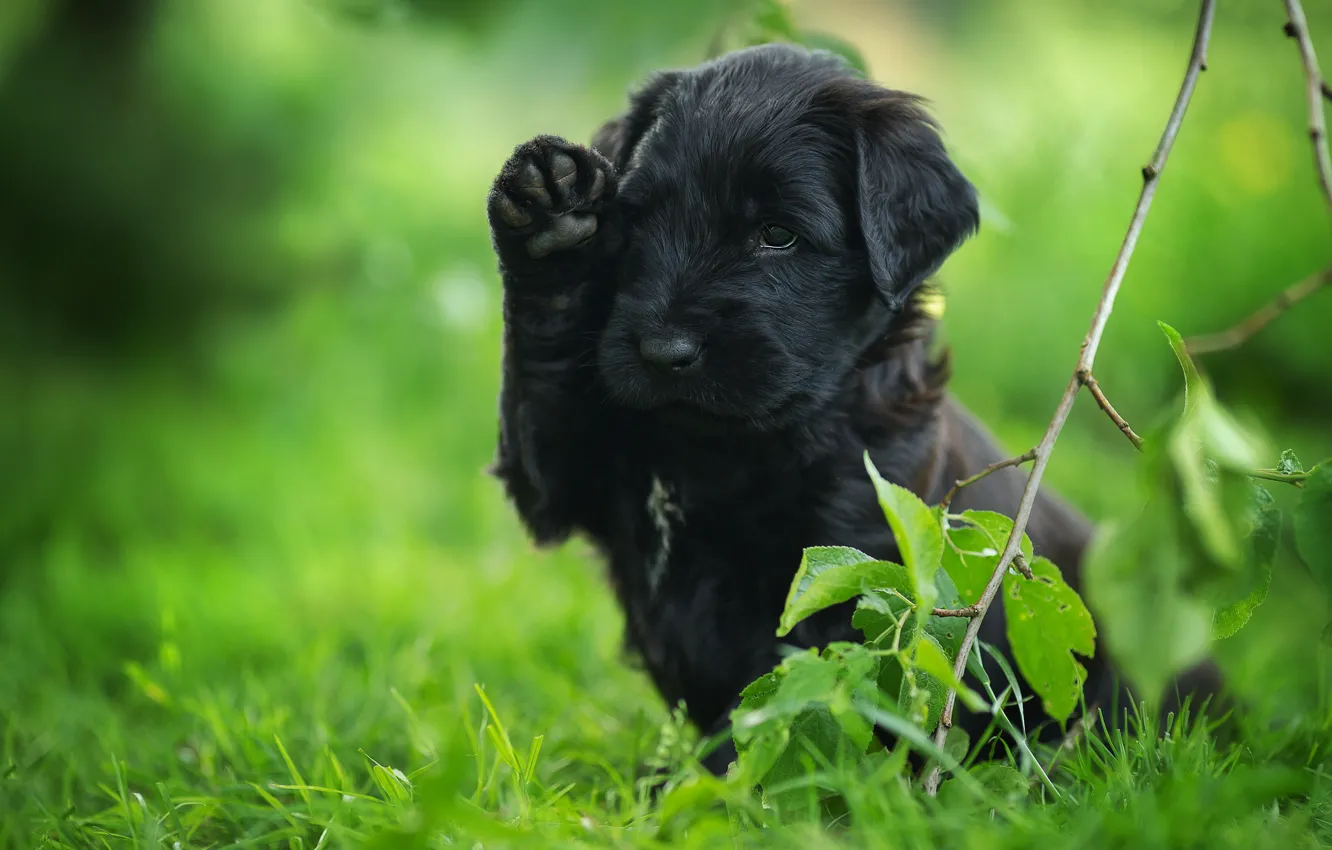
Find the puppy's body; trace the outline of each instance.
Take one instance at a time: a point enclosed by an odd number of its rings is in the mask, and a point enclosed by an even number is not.
[[[543,136],[518,148],[496,181],[488,209],[505,287],[506,334],[497,472],[534,539],[552,544],[580,532],[605,552],[630,639],[666,700],[684,700],[690,717],[706,733],[723,728],[742,688],[778,662],[777,621],[804,547],[848,545],[885,560],[899,558],[862,463],[866,449],[883,476],[935,504],[951,484],[1003,456],[980,425],[945,393],[946,365],[929,354],[930,321],[914,307],[918,289],[978,223],[975,197],[914,98],[861,81],[831,56],[771,45],[738,52],[695,69],[659,75],[634,97],[628,112],[601,128],[591,149]],[[1028,528],[1036,551],[1054,560],[1074,585],[1089,531],[1086,521],[1056,498],[1041,495]],[[1008,469],[962,491],[954,506],[1015,513],[1023,474]],[[846,604],[808,619],[785,640],[801,647],[856,639]],[[1089,700],[1104,693],[1109,679],[1100,653],[1089,666]],[[987,620],[981,637],[1003,647],[1003,618],[997,609]]]

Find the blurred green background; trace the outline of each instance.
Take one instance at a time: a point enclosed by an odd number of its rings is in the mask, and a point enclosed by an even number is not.
[[[604,760],[630,772],[666,713],[643,679],[618,658],[619,616],[584,546],[536,554],[484,470],[495,448],[500,326],[498,282],[484,219],[484,194],[514,145],[541,131],[585,141],[647,71],[702,60],[722,18],[746,10],[737,2],[624,3],[613,0],[189,0],[8,0],[0,5],[0,802],[22,823],[68,805],[85,815],[107,805],[119,758],[131,782],[200,788],[222,777],[282,773],[273,734],[355,760],[358,749],[408,769],[428,762],[435,746],[414,723],[449,728],[479,680],[525,736],[544,730],[551,774],[578,779]],[[1037,441],[1064,387],[1185,65],[1197,7],[1181,0],[895,0],[807,0],[794,6],[797,20],[854,42],[878,81],[930,97],[955,156],[986,199],[984,227],[943,269],[956,392],[1017,452]],[[1303,77],[1279,2],[1222,2],[1209,58],[1098,358],[1097,376],[1123,415],[1143,427],[1176,409],[1180,374],[1155,320],[1190,334],[1222,329],[1332,259],[1329,216],[1318,195],[1307,138]],[[1310,462],[1332,453],[1332,293],[1321,293],[1239,349],[1204,361],[1221,394]],[[1134,508],[1132,448],[1084,397],[1059,443],[1047,480],[1097,518]],[[1315,42],[1332,67],[1332,3],[1306,3]],[[1260,667],[1287,650],[1258,640],[1234,650]],[[1294,605],[1322,606],[1296,579],[1277,579]]]

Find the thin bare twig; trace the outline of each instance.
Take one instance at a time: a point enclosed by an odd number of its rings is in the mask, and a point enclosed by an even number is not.
[[[1122,244],[1109,273],[1073,373],[1044,436],[1036,448],[1036,456],[1020,500],[1013,527],[1001,557],[977,604],[980,613],[969,621],[957,654],[954,673],[960,679],[965,674],[967,659],[987,611],[999,589],[1004,575],[1017,554],[1035,501],[1041,480],[1054,446],[1082,385],[1082,376],[1091,374],[1098,347],[1151,204],[1162,172],[1181,125],[1201,71],[1206,68],[1206,53],[1215,11],[1215,0],[1201,0],[1199,16],[1188,67],[1175,103],[1150,163],[1142,168],[1143,186]],[[957,693],[950,688],[935,736],[936,746],[942,747],[952,719]],[[936,764],[925,781],[926,792],[933,796],[937,791],[941,776],[940,767]]]
[[[980,613],[978,605],[973,604],[965,607],[956,609],[938,608],[933,609],[932,616],[941,617],[948,617],[969,618],[977,616]]]
[[[1309,135],[1312,142],[1319,182],[1330,212],[1332,212],[1332,159],[1329,155],[1327,131],[1322,101],[1323,97],[1329,97],[1327,85],[1321,74],[1313,44],[1308,31],[1307,21],[1300,0],[1285,0],[1288,20],[1284,28],[1286,34],[1297,41],[1306,78],[1309,119]]]
[[[946,511],[952,501],[960,490],[1002,469],[1021,465],[1035,459],[1036,449],[1034,448],[1020,455],[1012,457],[990,464],[977,473],[967,478],[957,480],[945,494],[940,504]]]
[[[1234,348],[1244,343],[1294,305],[1324,288],[1332,286],[1332,266],[1288,287],[1274,299],[1237,324],[1227,330],[1186,340],[1185,345],[1189,352],[1196,355]]]
[[[1124,434],[1138,451],[1143,451],[1143,440],[1131,427],[1123,417],[1118,413],[1100,388],[1099,383],[1091,372],[1078,373],[1081,382],[1090,392],[1101,408]]]

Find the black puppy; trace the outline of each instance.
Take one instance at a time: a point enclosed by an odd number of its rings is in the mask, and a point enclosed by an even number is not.
[[[953,482],[1004,456],[984,430],[946,394],[947,358],[929,354],[931,321],[917,306],[921,288],[950,253],[979,226],[975,190],[953,164],[918,98],[869,83],[832,55],[781,44],[737,51],[693,69],[660,73],[632,97],[629,111],[600,128],[590,148],[545,135],[519,146],[495,182],[487,208],[504,284],[505,334],[499,444],[495,469],[534,540],[549,545],[581,532],[603,550],[627,623],[627,636],[667,701],[684,700],[691,719],[707,734],[724,730],[742,688],[780,660],[774,629],[805,546],[850,545],[879,558],[897,559],[897,550],[862,464],[866,449],[883,476],[935,504]],[[1056,497],[1041,495],[1028,527],[1036,552],[1055,561],[1074,585],[1090,526]],[[964,490],[954,507],[1015,512],[1023,477],[1011,469]],[[857,638],[846,605],[804,621],[786,640],[801,647]],[[1109,679],[1100,651],[1089,667],[1088,701],[1104,696]],[[995,611],[981,638],[1004,646],[1003,617]],[[734,750],[723,746],[708,764],[723,771]]]

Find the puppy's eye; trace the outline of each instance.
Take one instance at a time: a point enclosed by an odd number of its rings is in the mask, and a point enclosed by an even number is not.
[[[794,246],[798,238],[794,232],[784,227],[773,225],[766,225],[759,233],[759,245],[764,248],[781,250],[790,248]]]

